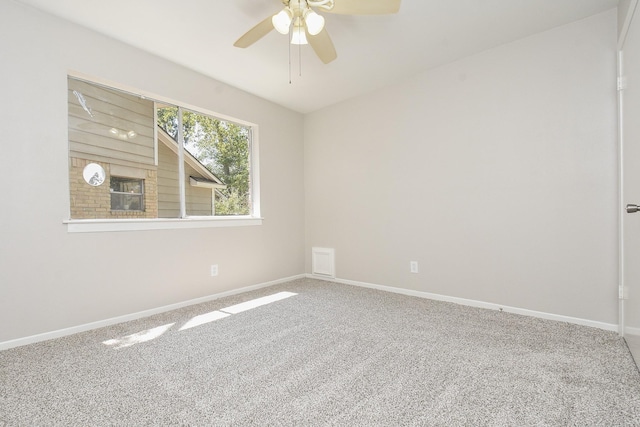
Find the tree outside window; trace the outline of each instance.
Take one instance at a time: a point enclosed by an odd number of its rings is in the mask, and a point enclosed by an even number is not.
[[[184,148],[212,173],[219,178],[226,185],[225,189],[217,190],[218,194],[215,200],[215,209],[216,215],[249,215],[251,210],[250,189],[250,163],[249,159],[250,147],[250,129],[246,127],[193,111],[183,110],[183,130]],[[178,132],[178,107],[172,106],[157,108],[157,124],[176,140]]]

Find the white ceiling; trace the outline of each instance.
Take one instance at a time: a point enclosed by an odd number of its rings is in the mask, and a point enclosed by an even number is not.
[[[326,27],[338,52],[338,58],[326,66],[316,57],[310,46],[291,46],[291,83],[289,83],[289,48],[287,37],[273,31],[246,50],[233,47],[235,40],[264,18],[277,12],[283,7],[279,0],[15,0],[74,22],[170,60],[301,113],[311,112],[343,100],[402,80],[430,68],[610,9],[617,5],[618,0],[402,0],[399,14],[379,16],[354,16],[334,15],[317,11],[326,17]]]

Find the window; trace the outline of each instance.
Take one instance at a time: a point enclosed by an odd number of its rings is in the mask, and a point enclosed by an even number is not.
[[[186,187],[186,215],[249,215],[251,211],[250,184],[250,129],[212,116],[170,105],[159,105],[157,109],[157,121],[161,140],[170,138],[177,144],[181,139],[185,158],[185,175],[190,177]],[[171,191],[160,195],[160,216],[173,216],[177,214],[172,210]],[[171,174],[170,169],[173,163],[168,160],[159,164],[159,176]],[[160,146],[161,159],[165,158],[165,153],[170,154],[166,147]],[[172,143],[164,143],[167,148]]]
[[[70,224],[101,220],[112,222],[122,219],[156,220],[167,219],[194,220],[243,218],[248,219],[259,219],[258,191],[257,152],[254,126],[224,119],[206,112],[184,107],[176,103],[154,101],[152,97],[127,92],[73,77],[68,77],[68,88]]]
[[[132,211],[139,211],[144,210],[144,180],[118,177],[112,176],[110,183],[111,205],[111,210]]]

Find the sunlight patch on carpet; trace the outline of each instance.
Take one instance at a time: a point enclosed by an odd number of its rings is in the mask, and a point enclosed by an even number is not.
[[[297,295],[296,293],[288,292],[280,292],[275,294],[255,299],[231,306],[220,310],[221,311],[232,314],[236,314],[245,311],[278,301]]]
[[[214,311],[200,315],[194,317],[182,326],[179,330],[181,331],[185,330],[208,323],[230,316],[232,315],[228,313],[224,313],[220,311]]]
[[[275,302],[297,295],[297,293],[289,292],[280,292],[275,294],[258,298],[207,313],[195,316],[185,323],[178,331],[183,331],[205,324],[209,323],[246,311]],[[103,344],[116,349],[125,348],[137,344],[153,340],[159,337],[168,331],[176,322],[146,330],[120,338],[103,341]]]
[[[176,323],[171,323],[169,324],[160,326],[146,330],[140,332],[116,339],[111,339],[103,342],[103,344],[110,346],[117,349],[127,347],[144,342],[150,341],[157,338],[162,335],[172,327]]]

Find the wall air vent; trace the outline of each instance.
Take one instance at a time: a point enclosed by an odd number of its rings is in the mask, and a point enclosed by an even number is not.
[[[312,274],[326,277],[335,278],[335,250],[332,248],[328,248],[312,247]]]

